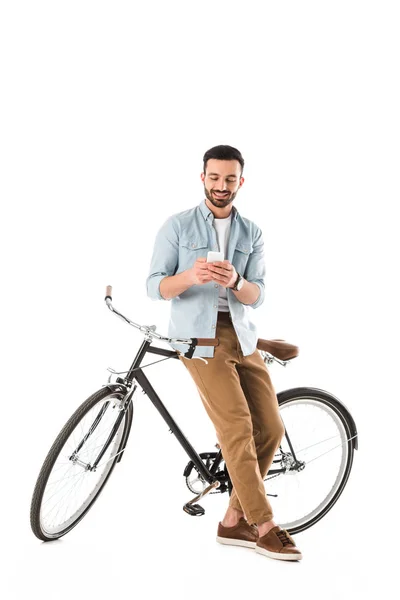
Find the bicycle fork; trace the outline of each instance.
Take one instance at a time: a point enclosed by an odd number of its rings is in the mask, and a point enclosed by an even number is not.
[[[73,463],[78,465],[89,471],[95,471],[100,461],[104,455],[117,432],[128,408],[129,403],[137,387],[135,384],[131,389],[130,388],[122,399],[115,399],[120,402],[119,413],[110,433],[103,447],[92,464],[81,461],[77,455],[87,440],[94,432],[101,421],[110,405],[111,401],[107,401],[103,406],[86,434],[80,442],[69,458]],[[125,450],[124,446],[118,454],[120,455]],[[110,460],[118,455],[113,455]],[[123,457],[119,456],[118,462]]]

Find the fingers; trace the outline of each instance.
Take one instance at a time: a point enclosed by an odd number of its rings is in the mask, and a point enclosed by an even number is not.
[[[208,264],[206,257],[198,257],[195,262],[195,274],[200,285],[214,280],[224,287],[226,287],[232,279],[234,267],[228,260],[220,261],[216,261]]]
[[[217,261],[208,264],[208,268],[213,280],[217,282],[224,287],[228,287],[235,278],[235,274],[236,272],[234,267],[229,261],[225,260],[226,261]]]
[[[232,271],[223,270],[223,272],[212,271],[210,270],[211,276],[212,274],[212,279],[221,284],[222,285],[227,285],[230,281],[232,277]]]
[[[209,282],[213,279],[208,269],[208,265],[206,261],[206,257],[200,257],[196,259],[194,266],[194,270],[198,285],[201,285]]]
[[[215,264],[213,264],[209,263],[209,267],[208,268],[211,272],[219,274],[223,274],[231,276],[232,274],[233,268],[231,264],[229,262],[229,268],[226,266],[220,267]]]
[[[223,260],[225,261],[214,261],[211,263],[207,263],[211,266],[214,266],[220,268],[222,268],[226,270],[231,270],[233,269],[233,265],[227,260]]]

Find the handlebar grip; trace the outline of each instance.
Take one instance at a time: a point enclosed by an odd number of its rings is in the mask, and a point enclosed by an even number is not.
[[[193,340],[196,346],[214,346],[214,347],[219,345],[219,339],[217,338],[193,338]]]
[[[108,296],[111,300],[112,298],[112,286],[110,285],[109,284],[106,288],[106,299]]]

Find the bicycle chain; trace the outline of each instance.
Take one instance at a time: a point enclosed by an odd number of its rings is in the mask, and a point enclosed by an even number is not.
[[[268,475],[264,480],[264,481],[268,481],[276,477],[278,477],[282,475],[282,473],[278,473],[273,475],[272,474],[269,478]],[[193,469],[194,468],[202,482],[206,484],[205,480],[204,479],[194,465]],[[217,488],[215,491],[212,491],[208,493],[211,494],[209,495],[214,494],[222,493],[222,491]],[[195,493],[189,486],[187,479],[189,478],[185,477],[185,482],[188,488],[191,492],[191,493]]]

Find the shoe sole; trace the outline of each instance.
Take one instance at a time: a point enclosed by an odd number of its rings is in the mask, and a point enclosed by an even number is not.
[[[302,555],[301,553],[293,554],[287,554],[272,552],[265,549],[261,547],[256,545],[255,548],[256,552],[263,555],[267,556],[267,557],[276,559],[281,560],[300,560],[302,559]]]
[[[256,542],[254,542],[243,540],[231,538],[227,538],[219,536],[217,536],[216,539],[219,543],[226,545],[241,546],[251,548],[256,548]]]

